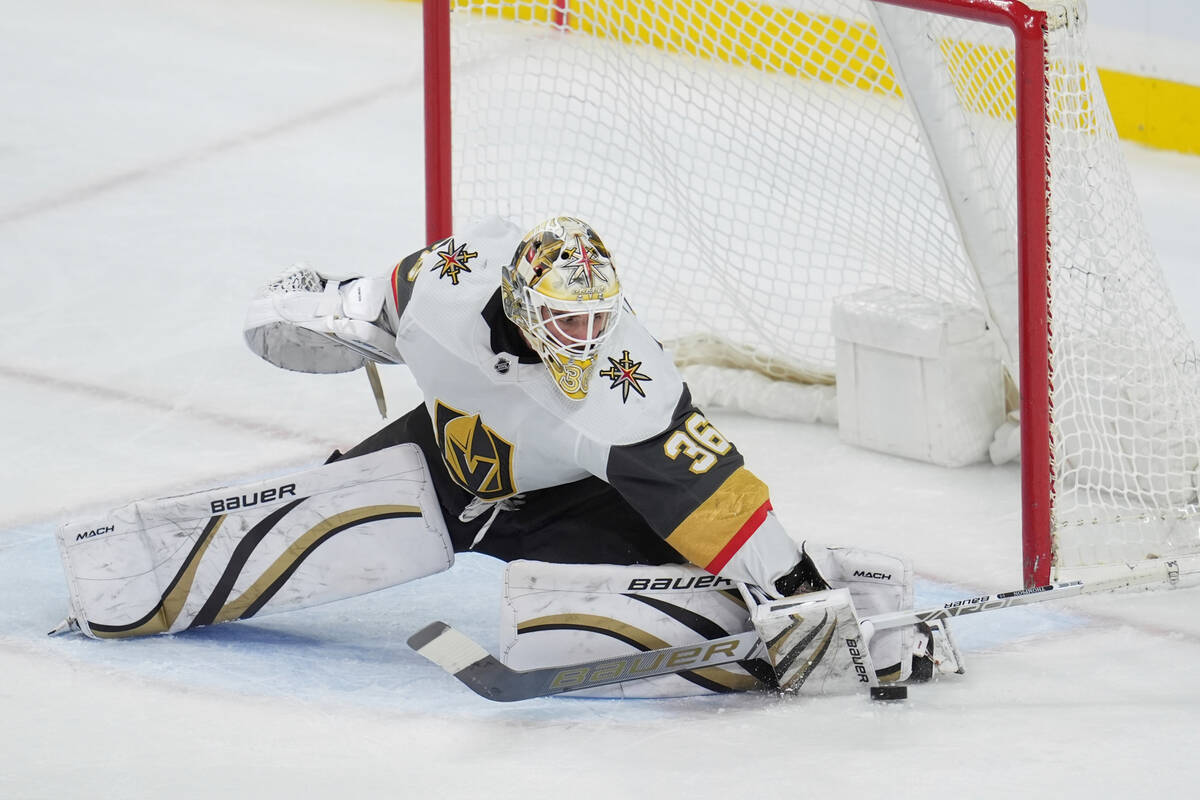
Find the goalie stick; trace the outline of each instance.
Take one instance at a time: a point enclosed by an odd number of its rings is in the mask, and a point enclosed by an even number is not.
[[[765,646],[754,630],[688,645],[653,650],[568,665],[521,670],[509,668],[470,638],[440,620],[428,625],[406,640],[410,647],[451,674],[480,696],[500,703],[551,696],[560,693],[741,661],[762,656]],[[1096,582],[1071,581],[951,601],[939,607],[882,614],[865,618],[860,622],[865,640],[882,630],[965,615],[1151,583],[1178,584],[1179,568],[1175,561],[1164,561],[1160,568],[1115,579]],[[787,601],[775,601],[776,608]]]

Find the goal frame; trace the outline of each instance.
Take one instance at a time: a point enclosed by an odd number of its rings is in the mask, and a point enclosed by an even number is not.
[[[1021,433],[1022,570],[1025,586],[1045,585],[1050,582],[1053,556],[1052,519],[1054,477],[1052,457],[1051,394],[1053,383],[1049,313],[1049,118],[1047,77],[1047,14],[1016,0],[869,0],[873,3],[944,15],[1009,28],[1015,41],[1015,98],[1018,261],[1018,347]],[[424,115],[427,242],[437,241],[452,234],[453,221],[450,17],[452,0],[423,0],[424,58]],[[553,0],[559,16],[566,18],[569,0]]]

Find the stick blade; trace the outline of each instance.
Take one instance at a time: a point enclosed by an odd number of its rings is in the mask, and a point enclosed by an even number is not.
[[[498,660],[470,638],[443,622],[434,621],[411,636],[406,641],[411,648],[452,675],[479,695],[493,701],[506,702],[527,699],[532,695],[512,691],[520,686],[519,675]]]

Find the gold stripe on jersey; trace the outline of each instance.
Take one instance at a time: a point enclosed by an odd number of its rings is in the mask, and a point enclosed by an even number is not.
[[[719,571],[738,548],[757,528],[769,507],[769,494],[767,486],[745,467],[739,467],[726,480],[667,537],[666,541],[692,563],[714,572]]]

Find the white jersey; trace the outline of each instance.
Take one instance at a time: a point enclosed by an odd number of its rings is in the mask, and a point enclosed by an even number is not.
[[[470,437],[446,444],[441,428],[460,417],[479,419],[478,429],[459,425],[464,434],[485,434],[502,448],[511,448],[511,463],[494,466],[487,460],[472,464],[470,492],[487,499],[559,485],[593,475],[606,480],[610,446],[634,443],[659,433],[669,424],[684,387],[680,375],[659,345],[632,314],[625,315],[598,355],[586,398],[572,401],[557,388],[540,359],[522,362],[516,352],[494,352],[492,327],[482,313],[490,301],[497,302],[501,267],[509,262],[523,232],[500,219],[491,219],[465,233],[437,244],[401,277],[396,269],[397,282],[408,281],[409,297],[396,299],[404,305],[397,324],[397,347],[420,387],[443,449],[471,444],[476,450],[466,456],[490,456],[484,444]]]
[[[404,259],[392,272],[390,307],[397,348],[422,391],[442,456],[455,481],[480,499],[494,500],[595,476],[608,482],[677,550],[694,563],[717,573],[767,518],[770,505],[766,486],[744,467],[741,455],[696,409],[674,364],[633,313],[626,311],[597,356],[585,398],[570,400],[556,387],[547,368],[523,343],[500,309],[500,269],[511,261],[523,232],[505,221],[494,217]]]

